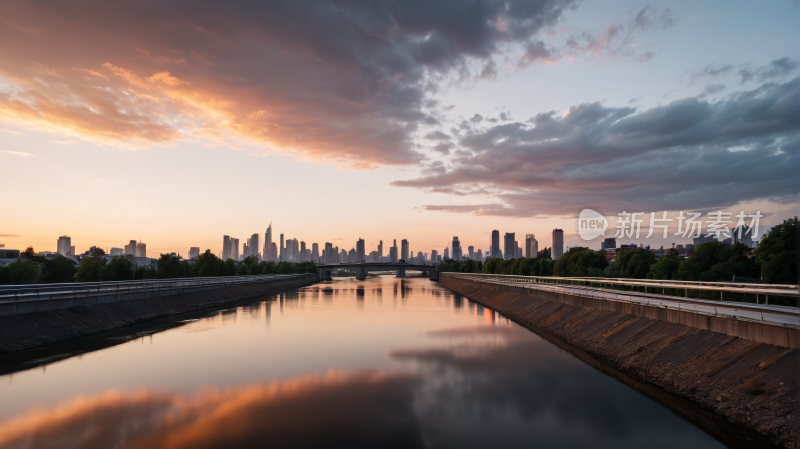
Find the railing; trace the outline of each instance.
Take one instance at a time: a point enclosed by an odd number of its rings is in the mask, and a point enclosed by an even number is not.
[[[260,282],[277,279],[290,279],[305,276],[317,276],[313,274],[262,275],[188,278],[181,278],[157,280],[122,281],[81,283],[15,285],[6,285],[0,286],[0,303],[22,301],[53,299],[57,297],[81,297],[128,294],[194,288],[206,288]]]
[[[567,293],[574,296],[642,304],[656,307],[722,317],[761,322],[776,325],[800,328],[800,310],[793,307],[735,302],[722,302],[704,299],[675,297],[670,297],[633,291],[623,294],[623,292],[576,285],[539,282],[527,282],[527,284],[535,283],[536,290],[554,293]],[[448,272],[439,274],[443,277],[450,277],[500,285],[511,285],[525,283],[522,279],[533,278],[529,277],[498,275],[487,275],[475,273],[456,273]]]

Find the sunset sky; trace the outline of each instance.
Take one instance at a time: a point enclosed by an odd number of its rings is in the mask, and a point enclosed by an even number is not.
[[[564,227],[566,246],[579,244],[573,220],[585,206],[613,216],[622,211],[762,211],[764,228],[798,214],[800,132],[799,3],[795,1],[743,2],[670,2],[668,8],[642,2],[556,1],[335,1],[237,2],[225,6],[205,1],[32,1],[0,3],[0,166],[3,178],[0,242],[13,249],[55,250],[58,235],[67,234],[81,253],[91,246],[120,247],[132,239],[146,241],[150,257],[195,246],[220,252],[224,234],[244,240],[273,222],[274,235],[350,249],[361,236],[371,252],[380,240],[409,239],[412,251],[442,250],[456,234],[464,245],[487,250],[490,230],[537,235],[541,247],[550,246],[550,230]]]

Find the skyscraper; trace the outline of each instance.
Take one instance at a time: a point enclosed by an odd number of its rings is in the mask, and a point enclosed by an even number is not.
[[[477,260],[482,261],[483,259],[483,255],[482,250],[478,249],[477,254]]]
[[[71,254],[71,237],[65,235],[59,237],[57,243],[57,253],[63,256],[72,256],[75,254]]]
[[[449,250],[449,248],[445,247],[443,253],[443,259],[446,260],[450,259]]]
[[[468,249],[468,258],[474,260],[475,258],[474,246],[469,246]]]
[[[324,249],[325,257],[323,261],[324,264],[330,264],[334,263],[333,247],[331,243],[327,242],[326,241]]]
[[[409,255],[409,244],[407,240],[403,239],[401,242],[401,259],[404,260],[408,261]]]
[[[314,243],[312,244],[311,255],[311,259],[316,262],[319,262],[320,256],[319,251],[319,247],[318,243]]]
[[[605,238],[603,242],[601,244],[601,250],[605,250],[612,249],[616,248],[616,240],[615,236],[610,238]]]
[[[124,255],[124,251],[123,248],[113,247],[110,250],[109,255],[113,257],[114,256],[120,256]]]
[[[558,260],[563,254],[563,229],[554,229],[552,233],[552,243],[551,256],[553,260]]]
[[[230,258],[234,260],[239,260],[240,258],[240,252],[239,239],[237,238],[231,238],[230,241]]]
[[[285,251],[284,238],[284,234],[282,233],[281,232],[280,236],[279,257],[280,261],[285,261],[285,254],[284,256]]]
[[[462,253],[460,243],[457,236],[454,236],[452,242],[452,258],[455,260],[460,261],[462,258]]]
[[[504,259],[510,259],[515,258],[516,253],[515,248],[515,233],[505,233],[504,238]]]
[[[252,235],[250,239],[251,243],[250,247],[251,247],[252,255],[257,258],[258,258],[259,254],[260,244],[259,245],[260,235],[256,233]]]
[[[301,240],[300,245],[300,254],[299,261],[302,262],[306,262],[307,260],[307,251],[306,242]]]
[[[365,242],[363,239],[359,238],[357,242],[356,249],[356,255],[357,259],[356,262],[365,262],[366,260],[365,255]]]
[[[526,234],[525,239],[525,248],[524,257],[529,258],[535,258],[537,251],[534,247],[534,243],[536,239],[534,234]]]
[[[396,243],[396,239],[393,240],[393,245],[390,249],[390,262],[393,263],[397,263],[399,259],[398,256],[398,249]]]
[[[498,230],[493,230],[491,234],[491,258],[502,258],[503,256],[500,247],[500,236]]]
[[[136,257],[146,257],[146,244],[142,242],[140,242],[136,244]]]
[[[267,261],[272,261],[271,255],[272,237],[272,221],[266,230],[264,244],[263,255],[263,259]]]
[[[200,248],[198,247],[191,247],[189,250],[188,256],[190,260],[195,258],[199,257],[200,253]]]
[[[130,255],[136,257],[137,254],[136,249],[137,242],[135,240],[131,240],[129,244],[125,245],[125,249],[124,250],[126,255]]]
[[[431,253],[431,261],[435,263],[436,262],[438,257],[438,253],[437,250],[432,250]]]
[[[377,251],[379,259],[378,261],[382,261],[383,257],[383,243],[380,239]]]
[[[230,236],[224,234],[223,238],[222,259],[222,260],[226,260],[231,257],[231,245]]]

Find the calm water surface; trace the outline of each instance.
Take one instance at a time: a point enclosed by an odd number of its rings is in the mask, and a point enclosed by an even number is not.
[[[0,447],[214,448],[219,447],[494,447],[721,448],[716,440],[662,406],[503,317],[424,278],[398,278],[383,276],[362,281],[341,278],[229,308],[180,316],[27,354],[30,369],[0,376]],[[7,367],[12,358],[0,357]],[[53,362],[66,354],[79,354]]]

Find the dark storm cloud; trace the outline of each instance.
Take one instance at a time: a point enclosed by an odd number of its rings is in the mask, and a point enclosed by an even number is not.
[[[207,1],[162,2],[153,0],[108,2],[86,0],[70,3],[44,0],[27,2],[6,2],[0,8],[0,41],[15,44],[0,46],[0,120],[123,146],[142,147],[200,138],[224,144],[234,141],[255,142],[312,160],[338,162],[358,169],[383,164],[414,164],[422,158],[410,141],[419,124],[438,124],[435,112],[426,109],[434,81],[460,71],[475,60],[484,66],[483,78],[491,78],[496,68],[490,56],[507,43],[525,43],[546,27],[554,24],[577,3],[572,0],[394,1],[249,1],[224,4]]]
[[[528,217],[538,215],[574,215],[579,207],[590,204],[602,209],[636,208],[644,210],[677,210],[727,206],[748,200],[767,199],[780,202],[798,201],[797,167],[800,162],[800,122],[797,111],[800,100],[800,77],[781,84],[770,83],[749,91],[733,93],[716,102],[697,97],[689,98],[641,111],[628,107],[609,107],[599,103],[587,103],[572,107],[562,117],[553,112],[541,113],[524,123],[516,122],[465,132],[458,144],[469,152],[454,152],[450,160],[451,168],[444,173],[427,174],[415,179],[396,181],[392,185],[426,190],[447,188],[456,191],[483,186],[503,191],[492,200],[475,205],[427,205],[426,209],[485,215]]]

